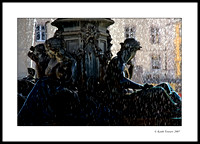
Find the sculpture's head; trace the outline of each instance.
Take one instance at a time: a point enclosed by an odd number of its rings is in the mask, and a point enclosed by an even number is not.
[[[47,52],[47,53],[50,57],[51,58],[63,59],[61,58],[63,57],[65,52],[64,49],[65,46],[63,45],[65,44],[64,40],[63,40],[59,38],[53,38],[55,37],[51,38],[45,41],[45,48]]]
[[[43,57],[44,58],[43,56],[45,55],[45,52],[46,54],[44,44],[39,44],[35,46],[31,46],[30,49],[29,53],[28,51],[28,55],[33,61],[37,62],[39,62],[43,61]]]
[[[135,55],[138,49],[139,51],[142,47],[140,46],[140,42],[137,41],[133,38],[127,38],[129,39],[125,39],[124,43],[120,43],[121,45],[121,49],[119,53],[120,55],[121,53],[121,55],[125,61],[125,62],[129,62]]]

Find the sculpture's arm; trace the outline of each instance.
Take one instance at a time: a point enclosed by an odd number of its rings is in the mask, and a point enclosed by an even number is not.
[[[136,83],[135,82],[131,80],[126,78],[127,77],[123,77],[120,81],[121,85],[122,84],[127,88],[138,89],[142,89],[145,87],[143,85]]]
[[[136,83],[133,81],[125,77],[125,72],[124,71],[125,67],[125,63],[121,68],[122,73],[121,74],[120,83],[126,87],[127,88],[138,89],[142,89],[145,87],[143,85]]]
[[[130,67],[128,69],[130,76],[131,79],[133,74],[134,65],[130,63],[130,65],[129,63]]]
[[[56,59],[51,59],[48,64],[47,68],[45,70],[45,75],[47,75],[48,76],[52,74],[52,71],[53,69],[58,63]]]
[[[69,61],[71,62],[71,68],[72,76],[72,80],[75,82],[77,75],[77,63],[76,59],[72,56],[70,55],[72,54],[66,53],[65,54],[67,61]],[[68,63],[69,62],[67,62],[67,63]]]

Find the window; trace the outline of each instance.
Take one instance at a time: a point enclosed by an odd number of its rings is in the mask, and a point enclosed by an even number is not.
[[[151,74],[147,74],[146,77],[147,81],[148,80],[152,79],[152,75]]]
[[[135,38],[136,32],[136,27],[125,27],[125,38]]]
[[[159,74],[154,74],[152,79],[156,82],[159,82],[160,78]]]
[[[36,41],[38,42],[42,41],[42,42],[46,40],[46,26],[44,25],[38,25],[40,24],[36,25]]]
[[[153,27],[151,27],[150,33],[151,31],[151,36],[150,40],[152,44],[159,44],[160,42],[160,37],[159,28]]]
[[[156,55],[152,56],[152,69],[161,69],[161,60],[160,56],[154,56]]]

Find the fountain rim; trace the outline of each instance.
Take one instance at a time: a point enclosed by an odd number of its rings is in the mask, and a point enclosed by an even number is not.
[[[59,24],[64,24],[70,22],[78,22],[76,21],[85,22],[94,22],[95,21],[100,22],[104,22],[108,24],[108,26],[114,24],[114,21],[112,19],[108,18],[58,18],[52,22],[51,25],[56,26],[61,25]]]

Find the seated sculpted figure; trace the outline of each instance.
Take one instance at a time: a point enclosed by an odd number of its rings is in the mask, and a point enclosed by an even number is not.
[[[76,89],[75,91],[73,83],[74,83],[76,78],[76,60],[69,54],[65,50],[63,39],[53,37],[47,40],[44,45],[45,47],[45,52],[50,58],[47,64],[46,63],[46,68],[44,72],[44,76],[39,78],[31,91],[22,107],[19,111],[18,116],[18,125],[50,125],[54,124],[56,125],[60,125],[64,124],[69,125],[73,124],[79,120],[77,115],[80,113],[79,104],[80,106],[79,99]]]
[[[134,112],[138,115],[155,116],[162,116],[164,115],[168,117],[173,117],[178,115],[180,118],[181,106],[181,98],[172,88],[168,83],[162,83],[156,86],[148,84],[140,84],[136,83],[128,78],[127,77],[127,64],[130,64],[131,59],[136,55],[136,53],[141,47],[139,42],[132,38],[127,38],[121,45],[121,50],[117,54],[117,56],[112,59],[109,64],[107,71],[107,76],[106,80],[108,87],[108,89],[112,96],[116,106],[117,103],[119,108],[121,104],[126,108],[122,108],[123,110],[129,108],[129,112],[135,110]],[[133,89],[132,93],[127,96],[126,94],[128,89]],[[127,98],[129,99],[127,102]]]
[[[52,76],[60,80],[70,81],[73,83],[75,82],[76,78],[77,63],[75,59],[65,50],[65,43],[63,39],[59,38],[54,38],[54,37],[47,40],[46,40],[45,44],[45,48],[50,58],[51,58],[45,71],[45,75],[50,76]]]

